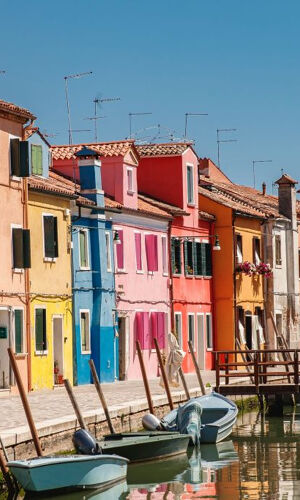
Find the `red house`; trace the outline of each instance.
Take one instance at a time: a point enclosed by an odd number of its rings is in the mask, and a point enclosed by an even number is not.
[[[157,200],[158,207],[163,202],[179,207],[184,212],[177,216],[173,213],[169,242],[171,255],[170,263],[172,281],[171,285],[172,327],[177,334],[181,346],[187,354],[184,360],[183,368],[186,373],[194,371],[193,363],[188,348],[188,339],[192,342],[201,369],[213,369],[212,351],[214,347],[212,283],[212,262],[211,255],[212,247],[215,243],[214,230],[214,216],[201,211],[198,206],[198,158],[190,143],[170,143],[166,144],[150,144],[137,146],[140,157],[139,165],[137,170],[139,190]]]

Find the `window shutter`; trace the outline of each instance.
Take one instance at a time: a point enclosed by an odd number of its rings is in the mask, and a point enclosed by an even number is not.
[[[53,258],[56,256],[55,253],[54,232],[54,217],[52,216],[44,216],[43,220],[44,222],[44,239],[45,257]]]
[[[193,241],[192,245],[192,249],[193,267],[193,273],[194,275],[198,275],[198,267],[197,250],[197,242]]]
[[[46,310],[44,309],[36,309],[35,312],[35,327],[36,347],[36,351],[42,351],[46,349],[46,344],[45,340],[46,336],[45,333],[45,328]]]
[[[155,347],[154,342],[154,338],[158,339],[158,325],[157,312],[151,312],[151,324],[152,342],[152,349],[156,348]]]
[[[25,269],[31,267],[31,254],[30,235],[30,230],[26,229],[22,231],[23,235],[23,266]]]
[[[203,275],[202,262],[201,243],[197,242],[195,244],[195,249],[196,257],[195,255],[196,261],[196,273],[198,276],[202,276]]]
[[[57,257],[58,257],[58,232],[57,221],[57,217],[53,217],[53,233],[54,251],[54,256]]]
[[[27,141],[20,141],[19,145],[20,147],[20,176],[23,177],[27,177],[30,175],[29,168],[29,145]]]
[[[158,271],[158,239],[157,235],[152,235],[153,256],[153,271]]]
[[[23,352],[23,311],[21,310],[15,310],[15,353],[18,354]]]
[[[123,230],[118,230],[120,229],[117,230],[119,237],[120,241],[121,242],[116,245],[117,264],[117,268],[120,269],[124,269],[124,245]]]
[[[11,174],[15,176],[20,176],[20,150],[19,143],[20,143],[19,139],[11,139],[10,142],[10,148],[11,168]]]
[[[136,340],[140,342],[141,348],[142,350],[144,347],[143,328],[143,319],[142,312],[136,312],[135,319],[135,336]]]
[[[145,235],[145,245],[146,249],[147,267],[148,271],[153,271],[153,245],[151,244],[152,242],[152,235]]]
[[[205,243],[205,257],[206,263],[205,276],[212,276],[212,261],[211,250],[211,246],[209,243]]]
[[[187,243],[186,239],[184,242],[184,271],[186,276],[188,274],[187,270],[188,260]]]
[[[13,228],[12,232],[13,244],[13,268],[18,269],[22,269],[23,267],[23,230],[20,228]]]
[[[136,261],[136,269],[139,271],[143,270],[142,269],[142,264],[141,245],[141,234],[139,233],[135,233],[135,243]]]
[[[148,312],[144,312],[142,313],[143,319],[143,343],[144,349],[150,349],[151,347],[151,334],[150,321],[149,314]]]
[[[157,315],[157,334],[158,344],[160,349],[164,349],[165,348],[166,340],[166,327],[165,329],[166,316],[164,312],[158,312]]]
[[[201,243],[201,265],[202,275],[205,276],[206,276],[206,252],[205,243]]]

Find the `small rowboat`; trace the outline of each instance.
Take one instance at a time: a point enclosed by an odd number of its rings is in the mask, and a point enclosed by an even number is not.
[[[62,456],[42,457],[26,460],[17,460],[8,462],[8,466],[11,472],[26,492],[36,493],[67,491],[82,489],[103,489],[120,481],[126,477],[128,460],[124,458],[114,455],[70,455]]]
[[[205,443],[217,443],[229,436],[236,421],[238,410],[237,406],[229,399],[215,392],[210,393],[210,394],[189,400],[186,404],[172,411],[163,418],[161,422],[162,426],[168,431],[172,430],[176,430],[182,433],[190,434],[192,444]]]

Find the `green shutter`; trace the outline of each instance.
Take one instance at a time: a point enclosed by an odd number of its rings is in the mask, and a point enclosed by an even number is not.
[[[202,266],[202,260],[201,247],[201,243],[197,242],[195,244],[196,262],[196,274],[197,276],[201,276],[203,275]]]
[[[21,310],[15,310],[15,353],[18,354],[23,352],[23,311]]]
[[[30,230],[26,229],[24,230],[23,231],[23,266],[25,269],[31,267],[31,258],[30,239]]]
[[[205,243],[202,243],[200,244],[201,248],[201,272],[202,276],[206,276],[206,250]]]
[[[209,243],[205,243],[205,255],[206,263],[205,276],[212,276],[212,265],[211,250],[211,246]]]
[[[22,269],[24,264],[23,259],[23,230],[20,228],[13,228],[12,232],[13,246],[13,268],[18,269]]]
[[[44,239],[45,257],[53,258],[57,256],[56,254],[57,252],[57,242],[55,246],[54,232],[55,230],[54,219],[56,219],[52,216],[44,216],[43,220],[44,224]]]
[[[23,177],[27,177],[30,175],[29,168],[29,145],[27,141],[20,141],[19,145],[20,147],[20,176]]]
[[[186,276],[188,273],[187,269],[188,261],[187,246],[187,242],[185,239],[184,244],[184,272]]]
[[[31,170],[32,174],[41,175],[43,174],[43,170],[42,151],[42,146],[40,145],[33,145],[32,143],[31,148]]]
[[[42,351],[46,350],[46,310],[44,309],[36,309],[35,312],[35,333],[36,351]]]
[[[19,143],[20,143],[19,139],[11,139],[10,142],[10,147],[11,167],[11,175],[17,176],[19,177],[21,172],[20,171],[20,147]]]

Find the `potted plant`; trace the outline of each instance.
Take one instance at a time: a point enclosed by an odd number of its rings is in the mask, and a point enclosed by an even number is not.
[[[263,275],[266,278],[270,278],[272,275],[272,269],[270,264],[268,263],[260,262],[260,263],[256,265],[256,271],[259,275]]]
[[[256,266],[252,263],[248,261],[244,261],[244,262],[238,264],[236,271],[239,272],[246,274],[248,276],[252,276],[256,274]]]

